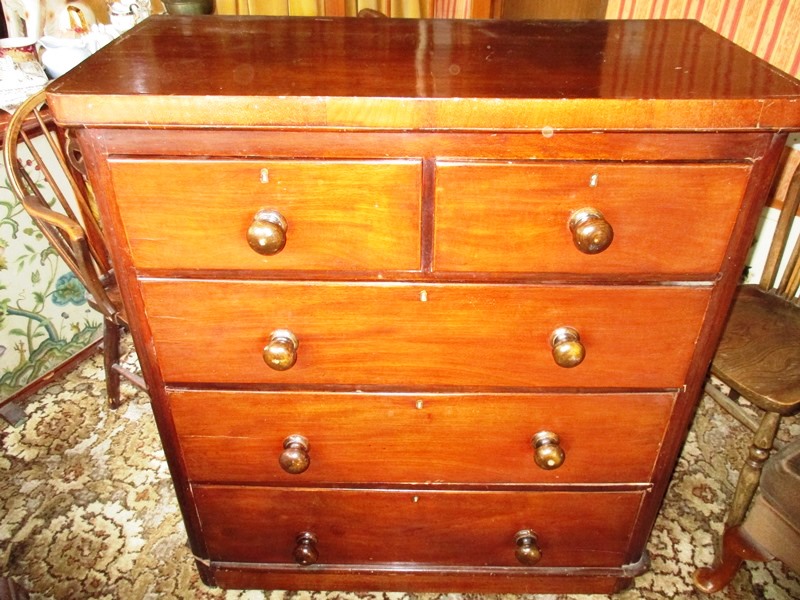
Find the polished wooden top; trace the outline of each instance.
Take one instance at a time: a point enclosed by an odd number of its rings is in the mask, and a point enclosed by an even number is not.
[[[324,18],[198,17],[154,16],[139,25],[50,86],[49,101],[58,120],[65,124],[305,126],[332,128],[371,127],[441,129],[585,129],[619,127],[634,129],[800,128],[800,83],[695,21],[498,21]]]

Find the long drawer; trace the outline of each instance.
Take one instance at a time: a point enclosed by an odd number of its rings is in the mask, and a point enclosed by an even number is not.
[[[437,163],[434,268],[440,271],[468,271],[612,274],[713,274],[720,270],[750,171],[750,165],[703,165],[594,163],[590,162],[509,164],[505,163]],[[573,237],[595,240],[599,226],[579,217],[573,230],[569,225],[572,215],[588,208],[596,209],[611,232],[610,244],[604,251],[598,241],[593,254],[582,253]]]
[[[165,382],[177,383],[256,384],[387,385],[399,390],[432,386],[646,388],[676,388],[682,386],[710,295],[709,287],[649,286],[634,287],[582,286],[443,285],[216,281],[145,279],[141,284],[154,345]],[[584,361],[570,369],[558,365],[553,356],[552,334],[564,326],[573,328],[584,351]],[[274,370],[266,365],[263,352],[288,330],[296,339],[295,364],[286,370]]]
[[[570,492],[521,493],[498,491],[474,492],[276,488],[194,485],[192,489],[210,559],[229,562],[263,562],[292,564],[298,535],[310,532],[316,539],[317,565],[413,564],[417,565],[522,566],[515,555],[517,531],[533,530],[542,559],[535,566],[619,566],[624,564],[629,538],[644,492],[597,492],[589,494]]]
[[[672,394],[464,394],[390,394],[191,391],[168,391],[169,402],[190,480],[204,482],[264,483],[288,485],[357,484],[614,483],[649,482],[675,398]],[[285,470],[278,461],[291,445],[291,436],[303,436],[304,470],[296,473]],[[548,462],[556,455],[560,462]]]
[[[139,269],[272,270],[417,270],[420,266],[421,165],[419,160],[366,161],[260,160],[139,160],[115,158],[109,161],[119,213],[134,262]],[[247,235],[261,210],[277,212],[284,220],[285,246],[275,255],[261,255],[251,248]]]

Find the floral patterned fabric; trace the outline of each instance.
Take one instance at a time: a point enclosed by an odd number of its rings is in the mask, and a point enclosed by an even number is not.
[[[4,169],[1,164],[2,180],[0,187],[0,401],[4,400],[26,385],[42,377],[86,347],[101,334],[102,317],[88,306],[84,287],[52,248],[13,195]],[[42,178],[37,183],[46,193],[52,195]]]
[[[206,587],[200,581],[186,542],[186,536],[146,394],[123,384],[124,405],[115,412],[106,408],[101,357],[97,355],[79,368],[31,397],[23,407],[29,418],[22,426],[0,429],[0,573],[11,577],[28,589],[33,599],[239,599],[358,600],[363,599],[412,600],[461,600],[461,594],[225,591]],[[747,431],[706,397],[702,402],[649,544],[653,569],[636,579],[634,588],[614,596],[618,600],[704,598],[692,589],[691,576],[695,567],[710,564],[746,445]],[[751,599],[787,600],[800,598],[800,575],[789,573],[781,563],[748,563],[725,591],[712,597],[716,600]],[[786,420],[780,435],[784,439],[800,434],[800,422],[795,418]],[[542,596],[542,600],[604,600],[605,596]],[[513,600],[514,596],[499,596],[497,600]]]

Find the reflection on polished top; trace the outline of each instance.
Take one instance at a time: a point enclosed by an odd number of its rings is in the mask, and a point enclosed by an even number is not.
[[[51,105],[58,120],[66,124],[124,124],[131,119],[162,125],[247,123],[256,126],[314,125],[322,127],[455,128],[599,128],[623,114],[634,129],[769,128],[800,127],[800,83],[695,21],[500,21],[322,18],[216,17],[156,17],[149,19],[51,85]],[[103,96],[88,114],[70,96]],[[186,110],[186,97],[198,97],[191,109]],[[184,97],[179,109],[169,100],[175,96]],[[562,106],[562,99],[578,100]]]

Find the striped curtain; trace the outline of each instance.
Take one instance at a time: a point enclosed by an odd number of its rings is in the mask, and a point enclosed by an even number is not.
[[[468,18],[471,16],[472,0],[436,0],[434,3],[434,17],[439,18]]]
[[[414,18],[434,16],[440,18],[469,18],[472,10],[472,0],[342,0],[346,16],[355,16],[359,10],[366,8],[375,9],[395,17],[407,17]],[[318,16],[324,14],[324,0],[216,0],[216,10],[218,14]]]

